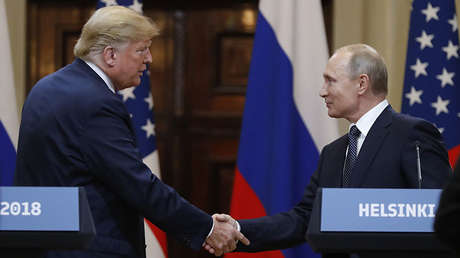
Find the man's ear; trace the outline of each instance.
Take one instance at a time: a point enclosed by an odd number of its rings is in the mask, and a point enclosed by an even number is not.
[[[115,49],[111,46],[106,46],[103,51],[103,57],[104,61],[109,67],[113,67],[116,63],[117,59],[117,53]]]
[[[360,74],[359,79],[359,87],[358,92],[361,96],[362,95],[367,91],[370,90],[370,83],[369,76],[366,74]]]

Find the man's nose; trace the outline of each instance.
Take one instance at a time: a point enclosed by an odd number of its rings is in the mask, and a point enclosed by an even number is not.
[[[152,63],[152,56],[149,48],[148,47],[147,52],[144,58],[144,63],[150,63],[148,64]]]
[[[326,87],[326,86],[327,85],[323,84],[319,91],[319,96],[324,98],[325,97],[326,97],[328,93]]]

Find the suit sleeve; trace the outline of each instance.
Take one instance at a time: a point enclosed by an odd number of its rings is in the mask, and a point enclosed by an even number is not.
[[[451,169],[448,158],[448,154],[439,131],[431,124],[425,121],[421,120],[413,126],[409,140],[405,146],[402,155],[402,163],[403,169],[410,188],[418,188],[417,160],[416,147],[416,142],[419,141],[422,181],[422,188],[442,188],[451,173]]]
[[[98,109],[87,120],[81,138],[82,153],[91,173],[121,199],[134,209],[133,211],[143,215],[160,228],[180,240],[193,249],[199,249],[204,241],[212,226],[212,218],[208,215],[182,198],[175,190],[165,184],[154,175],[142,161],[141,156],[136,147],[135,139],[130,129],[130,122],[127,114],[115,100],[107,103],[102,103]]]
[[[437,235],[442,241],[458,252],[460,252],[460,205],[460,171],[459,160],[457,163],[456,168],[453,176],[448,183],[442,192],[440,200],[435,219],[434,228]]]
[[[318,168],[311,177],[308,185],[305,190],[302,200],[291,210],[273,215],[252,219],[239,220],[241,227],[241,231],[251,242],[248,247],[239,243],[236,251],[241,252],[256,252],[270,250],[275,250],[289,248],[305,243],[305,236],[310,218],[311,213],[319,182],[320,168],[323,155],[320,155],[320,159]]]

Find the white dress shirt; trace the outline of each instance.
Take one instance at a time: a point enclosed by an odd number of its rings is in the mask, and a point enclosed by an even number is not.
[[[357,141],[357,154],[359,154],[359,152],[366,137],[369,132],[369,131],[376,120],[379,116],[389,104],[387,100],[385,99],[377,105],[367,112],[355,123],[350,124],[349,126],[349,130],[354,124],[358,128],[361,133]],[[347,148],[347,153],[348,151],[348,146]]]
[[[84,60],[83,60],[90,68],[98,74],[101,79],[103,79],[106,84],[107,87],[114,93],[115,93],[115,89],[113,85],[113,84],[108,76],[95,64],[91,62]]]

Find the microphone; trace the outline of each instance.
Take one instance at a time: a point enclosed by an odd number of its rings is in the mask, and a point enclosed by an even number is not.
[[[421,169],[420,151],[420,143],[417,139],[417,141],[415,141],[416,150],[417,158],[417,164],[418,182],[418,188],[421,189],[422,178]]]

